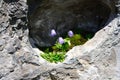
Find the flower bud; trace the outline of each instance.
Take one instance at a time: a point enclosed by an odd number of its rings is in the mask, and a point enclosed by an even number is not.
[[[53,38],[56,34],[57,35],[55,30],[53,29],[52,29],[50,34]]]
[[[62,44],[64,43],[64,39],[61,37],[59,37],[58,41],[61,45]]]
[[[68,36],[71,37],[75,34],[70,30],[68,33]]]

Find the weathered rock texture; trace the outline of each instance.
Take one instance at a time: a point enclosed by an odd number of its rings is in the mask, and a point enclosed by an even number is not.
[[[36,48],[32,48],[29,42],[28,34],[29,30],[27,26],[27,18],[26,20],[27,14],[27,9],[26,0],[1,0],[0,3],[0,80],[120,80],[120,23],[119,12],[116,13],[118,13],[118,16],[111,15],[108,20],[106,26],[103,26],[104,28],[97,32],[94,37],[83,45],[79,46],[77,46],[72,49],[66,54],[67,56],[64,62],[62,63],[55,64],[51,63],[49,63],[40,57],[39,56],[40,51]],[[120,10],[118,0],[116,0],[114,6],[116,5],[118,7],[118,11],[119,11]],[[107,0],[103,1],[108,4],[110,6],[112,2]],[[59,3],[61,3],[57,0],[55,0]],[[65,0],[68,1],[70,0]]]

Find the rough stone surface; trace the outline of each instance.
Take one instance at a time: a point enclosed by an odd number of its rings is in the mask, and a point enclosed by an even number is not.
[[[27,18],[27,9],[26,0],[1,0],[0,3],[0,80],[120,80],[120,24],[119,11],[117,17],[111,15],[105,27],[97,32],[94,37],[83,45],[74,47],[69,51],[67,52],[67,56],[64,62],[62,63],[55,64],[53,63],[49,63],[43,59],[39,56],[40,50],[36,48],[32,48],[29,42],[28,35],[29,30],[28,29],[26,16]],[[119,0],[115,0],[118,7],[118,11],[120,10],[118,5],[117,2]],[[61,0],[55,0],[58,2]],[[103,0],[107,2],[109,0]]]

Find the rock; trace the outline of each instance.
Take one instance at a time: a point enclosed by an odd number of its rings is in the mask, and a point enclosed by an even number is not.
[[[5,44],[5,40],[3,39],[1,39],[0,42],[0,46],[4,45]]]
[[[5,41],[6,40],[2,39],[0,41],[0,51],[2,51],[4,47],[5,43]]]
[[[8,52],[8,53],[12,54],[16,51],[14,47],[12,46],[14,45],[8,45],[7,44],[6,49]]]
[[[120,57],[119,55],[120,51],[120,37],[119,16],[115,17],[117,13],[111,15],[105,26],[103,26],[104,28],[96,32],[95,36],[83,45],[73,47],[71,50],[66,53],[66,58],[64,62],[56,64],[54,63],[50,63],[45,60],[39,56],[42,51],[40,51],[36,46],[32,47],[29,41],[29,30],[27,26],[27,18],[26,20],[27,14],[27,8],[26,1],[24,0],[3,0],[2,5],[0,9],[0,80],[90,80],[120,80],[120,63],[119,65]],[[66,0],[64,4],[62,0],[46,0],[48,1],[52,1],[57,5],[64,5],[63,8],[66,4],[66,7],[73,4],[73,2],[77,4],[77,0]],[[114,2],[113,2],[109,0],[101,0],[102,2],[110,7],[111,3],[112,3],[115,8],[115,6]],[[53,14],[50,14],[50,16],[54,16],[54,14],[58,14],[57,12]],[[62,14],[65,13],[63,14],[69,15],[63,11]],[[68,17],[64,16],[63,17],[69,20]],[[61,18],[62,17],[57,16],[62,20],[65,20]],[[103,9],[102,13],[106,12]],[[71,18],[70,22],[74,21]],[[118,0],[115,0],[116,2],[117,4]],[[7,54],[11,52],[13,53],[11,54]],[[73,24],[69,22],[68,24]],[[47,10],[43,10],[43,11],[47,11],[48,9]],[[71,28],[72,26],[68,27]],[[40,33],[42,33],[41,30]]]
[[[3,0],[1,0],[0,3],[0,7],[2,7]]]

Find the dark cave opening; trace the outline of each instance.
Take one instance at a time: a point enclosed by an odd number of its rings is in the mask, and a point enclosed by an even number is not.
[[[30,42],[38,47],[48,47],[54,45],[56,40],[60,36],[64,37],[66,33],[70,30],[71,30],[75,33],[79,33],[83,35],[84,37],[88,34],[92,34],[93,35],[98,31],[103,28],[106,24],[106,23],[110,17],[111,13],[112,13],[112,9],[108,5],[103,2],[99,0],[68,0],[64,1],[50,0],[38,1],[40,0],[30,0],[28,1],[29,9],[28,15],[29,27],[29,32]],[[55,29],[57,33],[57,36],[51,38],[50,33],[51,29]]]

